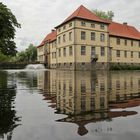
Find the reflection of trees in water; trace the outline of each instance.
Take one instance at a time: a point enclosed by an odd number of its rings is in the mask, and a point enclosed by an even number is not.
[[[11,86],[7,84],[8,82],[8,76],[7,72],[0,72],[0,137],[4,139],[4,135],[7,135],[7,140],[11,140],[12,138],[12,132],[14,128],[18,126],[17,122],[21,120],[18,119],[20,118],[16,116],[16,110],[15,112],[14,102],[16,95],[16,91],[14,86]]]
[[[37,76],[36,72],[32,71],[27,71],[29,72],[21,72],[16,74],[16,76],[21,80],[19,81],[23,84],[21,85],[24,85],[29,88],[33,87],[37,87]]]

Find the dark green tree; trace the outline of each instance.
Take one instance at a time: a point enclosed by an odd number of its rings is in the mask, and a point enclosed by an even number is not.
[[[94,9],[96,10],[92,10],[92,12],[96,14],[98,16],[103,19],[107,19],[112,21],[114,16],[114,12],[112,11],[105,12],[100,10]]]
[[[34,44],[29,44],[28,48],[24,51],[20,51],[22,52],[17,53],[17,59],[16,57],[17,61],[24,62],[35,62],[37,59],[37,50],[36,46],[32,45]]]
[[[20,24],[17,21],[16,17],[14,16],[9,8],[1,2],[0,3],[0,52],[4,54],[4,55],[8,55],[12,56],[16,55],[16,45],[14,41],[15,33],[16,32],[15,27],[20,28]]]

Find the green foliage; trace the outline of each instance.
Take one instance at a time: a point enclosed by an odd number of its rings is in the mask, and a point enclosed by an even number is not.
[[[10,56],[7,56],[1,53],[0,54],[0,62],[8,62],[10,60]]]
[[[0,49],[1,53],[5,54],[3,55],[8,55],[12,56],[16,55],[16,46],[14,40],[13,42],[15,35],[15,31],[16,33],[15,27],[20,28],[20,24],[17,21],[16,17],[14,16],[9,8],[1,2],[0,3]]]
[[[92,12],[96,14],[98,16],[103,19],[107,19],[112,21],[114,16],[114,12],[112,11],[105,12],[100,10],[94,9],[96,10],[92,10]]]
[[[31,43],[25,51],[22,51],[18,53],[16,58],[18,62],[35,62],[37,58],[37,48],[32,44]]]
[[[127,65],[115,64],[111,64],[110,66],[110,70],[140,70],[140,66],[136,65],[132,65],[126,64]]]

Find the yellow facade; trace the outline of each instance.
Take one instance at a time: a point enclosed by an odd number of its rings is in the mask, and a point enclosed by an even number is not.
[[[91,20],[85,19],[87,18],[73,18],[72,19],[65,22],[56,27],[56,39],[51,42],[49,42],[47,47],[50,53],[44,52],[42,52],[46,50],[42,47],[38,47],[38,61],[44,61],[44,63],[46,63],[48,68],[68,69],[77,70],[83,70],[104,69],[108,69],[110,64],[135,64],[139,65],[140,63],[140,38],[137,36],[140,36],[138,31],[134,29],[133,31],[137,33],[136,38],[135,38],[134,34],[132,38],[131,37],[131,31],[128,29],[128,33],[126,33],[126,38],[124,35],[122,36],[115,35],[110,34],[110,24],[115,24],[114,27],[117,25],[122,27],[126,29],[128,28],[132,28],[126,24],[110,23],[104,22],[102,19],[101,21]],[[45,61],[45,54],[47,57],[46,62]],[[128,34],[129,34],[130,32],[130,38]],[[119,43],[118,45],[118,41],[119,39]],[[89,14],[89,11],[85,11],[88,12]]]
[[[140,40],[129,39],[127,38],[122,38],[118,37],[110,36],[110,46],[112,50],[112,58],[111,62],[117,63],[115,62],[124,63],[138,63],[139,65],[140,61]],[[118,49],[120,52],[120,56],[117,56],[116,52],[117,52]],[[120,39],[120,44],[117,44],[117,39]],[[130,43],[133,42],[133,45]],[[133,53],[132,55],[130,54]],[[125,43],[126,41],[126,45]]]

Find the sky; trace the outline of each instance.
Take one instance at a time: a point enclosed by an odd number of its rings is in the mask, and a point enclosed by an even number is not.
[[[140,0],[0,0],[3,4],[7,5],[7,7],[11,9],[12,12],[16,17],[18,21],[21,25],[21,29],[17,29],[15,41],[17,46],[18,51],[21,51],[26,49],[29,45],[31,43],[35,45],[39,45],[46,35],[51,32],[52,29],[62,22],[75,10],[81,5],[83,5],[87,8],[93,10],[91,9],[96,9],[104,11],[113,11],[115,15],[114,20],[115,21],[121,23],[126,22],[130,25],[131,25],[135,26],[140,32],[140,14],[139,16],[140,8]]]

